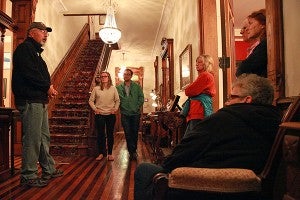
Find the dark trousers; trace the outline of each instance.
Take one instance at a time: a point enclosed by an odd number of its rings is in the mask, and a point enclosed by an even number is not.
[[[121,121],[124,131],[127,144],[127,148],[130,154],[136,153],[137,147],[138,134],[140,121],[140,114],[138,115],[127,115],[121,114]]]
[[[114,134],[114,128],[116,120],[116,116],[115,114],[111,114],[109,115],[95,115],[95,123],[97,131],[97,142],[98,146],[99,154],[103,154],[105,157],[107,154],[111,155],[112,153],[113,146],[114,142],[114,137],[113,132]],[[107,149],[106,146],[106,140],[107,142]]]

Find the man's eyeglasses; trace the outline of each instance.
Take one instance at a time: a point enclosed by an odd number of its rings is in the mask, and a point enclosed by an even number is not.
[[[38,30],[45,35],[49,36],[49,34],[47,30],[36,29]]]

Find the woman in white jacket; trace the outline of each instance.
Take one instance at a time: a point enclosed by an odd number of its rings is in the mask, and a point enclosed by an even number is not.
[[[116,113],[119,107],[120,103],[119,95],[115,86],[113,86],[111,77],[109,73],[102,71],[99,77],[95,78],[96,85],[93,89],[90,96],[89,101],[90,106],[93,110],[95,114],[95,127],[97,131],[97,143],[99,152],[99,156],[95,159],[99,161],[107,156],[107,161],[113,161],[114,159],[112,152],[114,141],[114,128],[116,120]]]

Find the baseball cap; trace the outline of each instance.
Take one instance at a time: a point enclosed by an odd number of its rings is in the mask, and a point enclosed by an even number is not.
[[[34,22],[29,26],[28,31],[34,28],[36,28],[42,30],[47,30],[48,32],[52,32],[52,28],[51,27],[47,27],[44,23],[40,22]]]

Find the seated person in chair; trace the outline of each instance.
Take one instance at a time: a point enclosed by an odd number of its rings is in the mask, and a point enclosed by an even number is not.
[[[281,120],[280,112],[272,104],[274,96],[274,90],[268,79],[252,74],[243,74],[236,79],[232,87],[230,95],[224,107],[197,124],[193,130],[173,149],[171,155],[167,156],[161,166],[150,163],[143,163],[138,166],[135,172],[135,179],[134,194],[136,200],[143,199],[152,199],[153,184],[152,179],[154,175],[160,172],[169,173],[174,169],[180,167],[222,168],[241,168],[253,170],[256,174],[262,171],[271,148]]]

